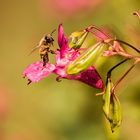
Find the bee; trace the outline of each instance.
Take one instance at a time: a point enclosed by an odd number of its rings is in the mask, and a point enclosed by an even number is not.
[[[49,62],[49,54],[48,56],[49,53],[54,54],[55,54],[55,51],[51,50],[51,47],[53,47],[54,38],[53,40],[52,34],[56,31],[56,29],[52,31],[51,34],[48,34],[43,37],[39,42],[37,46],[34,48],[33,49],[31,52],[31,53],[35,51],[37,48],[39,50],[39,54],[41,59],[42,59],[43,63],[43,66],[47,65],[45,64]]]

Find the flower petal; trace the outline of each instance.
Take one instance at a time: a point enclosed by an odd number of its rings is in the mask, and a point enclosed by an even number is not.
[[[69,58],[68,60],[65,53],[65,56],[62,58],[61,59],[60,52],[61,51],[56,51],[56,65],[60,67],[65,67],[67,63],[68,65],[69,62]]]
[[[64,38],[64,33],[63,28],[61,23],[58,28],[58,42],[60,49],[62,45],[63,36]]]
[[[92,67],[94,66],[90,67],[86,70],[79,74],[79,77],[76,79],[78,80],[85,83],[85,84],[89,84],[88,85],[98,89],[103,89],[104,87],[103,81],[102,80],[100,76],[94,67]]]
[[[43,64],[43,62],[39,61],[37,62],[36,62],[28,66],[23,73],[24,76],[28,78],[31,82],[37,82],[42,79],[49,75],[55,68],[55,65],[47,63],[44,67]]]
[[[100,76],[96,70],[93,66],[89,67],[88,69],[77,75],[67,75],[67,74],[64,68],[57,68],[54,72],[63,78],[65,78],[71,80],[77,80],[89,85],[90,86],[91,86],[95,88],[103,90],[104,86],[103,82]]]
[[[65,35],[64,33],[62,24],[60,24],[58,28],[58,42],[60,49],[60,54],[62,59],[67,52],[69,48],[68,45],[68,40]]]

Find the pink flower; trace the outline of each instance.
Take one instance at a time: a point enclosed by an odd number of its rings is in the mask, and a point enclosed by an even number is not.
[[[44,67],[43,65],[43,62],[39,61],[36,62],[28,66],[23,73],[24,76],[28,78],[31,82],[37,82],[42,79],[49,75],[51,73],[52,73],[55,68],[55,65],[47,63]]]
[[[72,48],[69,48],[68,41],[64,33],[63,29],[62,24],[60,24],[58,30],[58,43],[60,50],[59,48],[56,52],[56,65],[47,63],[46,66],[43,66],[43,62],[39,61],[32,64],[27,67],[23,73],[24,76],[28,78],[29,82],[37,82],[42,79],[46,77],[51,73],[54,73],[60,77],[63,78],[71,80],[77,80],[87,84],[91,86],[99,89],[103,89],[103,82],[101,79],[101,78],[96,70],[93,66],[82,72],[77,75],[69,75],[66,73],[66,69],[68,65],[80,55],[80,53],[78,49],[76,50]]]
[[[78,15],[84,15],[82,14],[90,12],[96,9],[97,8],[99,8],[104,1],[105,0],[40,0],[41,11],[44,12],[47,17],[48,20],[49,17],[53,18],[59,17],[59,19],[61,18],[65,18],[74,17]],[[48,13],[49,13],[50,16],[48,16],[48,14],[47,14],[45,13]]]

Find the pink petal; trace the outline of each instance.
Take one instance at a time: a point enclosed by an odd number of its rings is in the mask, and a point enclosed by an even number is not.
[[[90,86],[94,87],[95,88],[103,90],[104,86],[103,82],[100,76],[94,67],[89,67],[88,69],[77,75],[67,75],[66,70],[65,72],[65,68],[63,68],[57,67],[54,72],[56,74],[63,78],[65,78],[71,80],[77,80],[89,85]]]
[[[56,51],[56,65],[60,67],[65,67],[67,63],[68,64],[69,63],[69,59],[65,58],[66,54],[63,58],[61,58],[60,53],[60,51]]]
[[[62,44],[63,36],[64,38],[64,33],[63,29],[62,24],[59,24],[58,31],[58,43],[61,49]]]
[[[37,82],[43,78],[44,78],[50,74],[55,69],[55,65],[47,63],[44,67],[43,64],[43,62],[39,61],[37,62],[36,62],[30,65],[24,70],[23,75],[28,78],[31,82]]]
[[[103,89],[104,87],[103,81],[102,80],[100,76],[94,67],[89,67],[88,69],[79,74],[79,76],[75,79],[78,80],[86,84],[88,84],[88,85],[98,89]]]
[[[56,68],[53,72],[63,78],[67,78],[68,80],[67,76],[68,78],[66,71],[65,72],[65,67],[56,67]]]
[[[60,55],[62,59],[67,52],[69,48],[68,45],[68,41],[64,33],[63,28],[61,23],[58,28],[58,42],[60,49]]]
[[[60,51],[56,51],[56,65],[60,67],[66,67],[66,65],[77,58],[80,54],[79,52],[73,49],[68,49],[67,52],[66,50],[64,54],[62,58],[61,56],[61,52]]]

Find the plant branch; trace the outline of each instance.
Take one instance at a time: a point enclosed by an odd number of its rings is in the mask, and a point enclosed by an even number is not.
[[[113,70],[128,60],[130,58],[127,58],[125,59],[114,66],[108,71],[107,75],[107,79],[110,78],[111,78],[111,74]]]
[[[110,92],[114,93],[115,90],[118,85],[125,77],[134,67],[137,63],[137,61],[135,61],[135,62],[125,73],[114,85],[112,88],[112,91]]]
[[[94,25],[90,25],[92,26],[89,26],[86,30],[94,34],[96,34],[91,30],[94,29],[98,31],[104,35],[108,38],[110,38],[110,36],[105,33],[100,29]]]
[[[115,41],[119,41],[118,42],[126,45],[134,50],[139,53],[140,53],[140,50],[136,48],[130,44],[124,41],[117,39],[115,39]]]

